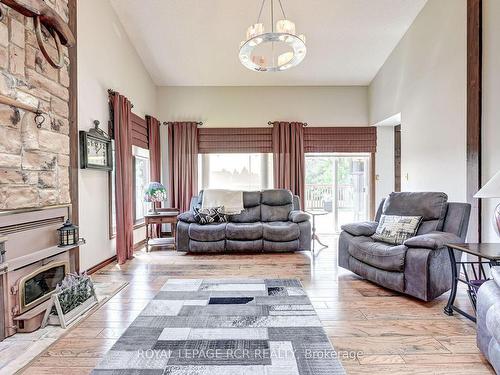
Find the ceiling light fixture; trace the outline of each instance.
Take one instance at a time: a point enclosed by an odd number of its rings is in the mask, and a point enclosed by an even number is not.
[[[278,20],[275,25],[274,14],[274,0],[269,0],[270,8],[271,32],[265,32],[264,27],[264,23],[261,23],[261,18],[264,7],[267,0],[262,0],[257,22],[247,28],[246,40],[240,43],[239,58],[241,63],[250,70],[262,72],[270,72],[283,71],[298,65],[305,58],[306,52],[306,40],[304,34],[296,35],[295,23],[287,19],[282,5],[281,0],[278,0],[283,19]]]

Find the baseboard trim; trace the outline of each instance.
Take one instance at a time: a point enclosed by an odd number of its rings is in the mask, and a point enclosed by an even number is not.
[[[94,273],[103,268],[109,264],[114,262],[117,260],[117,256],[115,255],[105,260],[92,267],[85,272],[89,275],[90,275]]]
[[[143,239],[143,240],[135,244],[134,245],[134,251],[136,251],[144,247],[145,247],[146,243],[146,239]]]

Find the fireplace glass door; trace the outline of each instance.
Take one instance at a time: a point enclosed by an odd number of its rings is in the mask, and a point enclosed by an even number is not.
[[[23,312],[30,309],[48,299],[52,293],[56,289],[57,285],[61,283],[70,268],[67,262],[54,262],[46,265],[21,279],[19,283],[20,297],[20,311]]]

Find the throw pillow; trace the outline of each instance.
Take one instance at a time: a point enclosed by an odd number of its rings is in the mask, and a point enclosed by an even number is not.
[[[219,223],[227,222],[227,217],[224,213],[224,206],[218,206],[220,207],[208,208],[203,209],[196,207],[194,209],[194,218],[197,223],[204,225],[204,224]]]
[[[422,216],[408,216],[386,215],[382,215],[381,217],[375,233],[372,237],[375,240],[397,245],[402,244],[407,239],[416,235],[419,226],[422,220]]]

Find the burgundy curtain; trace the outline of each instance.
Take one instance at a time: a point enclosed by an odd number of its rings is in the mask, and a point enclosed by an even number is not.
[[[161,182],[161,157],[160,134],[160,122],[156,118],[149,116],[146,117],[148,128],[149,149],[150,153],[150,180],[156,182]]]
[[[187,211],[189,208],[191,197],[198,193],[197,181],[198,179],[198,130],[196,122],[176,122],[168,124],[168,144],[169,166],[169,183],[170,203],[171,207],[177,208],[182,212]]]
[[[275,122],[273,125],[273,135],[272,133],[273,145],[274,179],[274,188],[288,189],[300,197],[302,210],[304,208],[305,188],[305,167],[304,144],[304,124],[296,122]]]
[[[155,182],[161,182],[161,157],[160,134],[160,122],[155,118],[151,116],[146,116],[147,125],[148,131],[149,149],[150,155],[150,181]],[[154,234],[157,238],[161,238],[161,225],[156,225],[154,230]],[[161,203],[154,203],[157,207],[157,208],[161,207]]]
[[[132,144],[131,125],[130,118],[132,105],[126,97],[114,92],[110,94],[110,99],[113,112],[113,132],[115,144],[115,191],[116,213],[116,248],[118,263],[122,264],[133,257],[133,193],[132,188],[133,184],[132,171]]]

